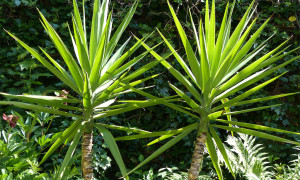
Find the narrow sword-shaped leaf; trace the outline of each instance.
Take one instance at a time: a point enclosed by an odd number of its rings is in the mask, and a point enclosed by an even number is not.
[[[148,157],[142,162],[127,174],[127,175],[131,174],[131,173],[147,163],[153,159],[158,156],[171,147],[179,141],[186,136],[196,128],[197,127],[191,127],[191,128],[186,130],[171,140],[161,147]]]
[[[175,136],[173,135],[163,135],[158,138],[148,143],[146,146],[150,146],[154,144],[169,138]]]
[[[264,106],[256,108],[247,109],[239,111],[228,112],[223,114],[224,115],[233,115],[245,113],[250,112],[257,111],[270,108],[282,105],[280,104],[274,104],[276,105]]]
[[[219,179],[222,180],[223,180],[222,172],[220,166],[217,154],[214,143],[209,133],[205,134],[207,135],[206,146],[209,153],[211,159],[213,163],[215,169],[217,173]]]
[[[79,56],[77,47],[76,42],[71,31],[71,29],[69,25],[70,24],[67,24],[70,36],[73,46],[74,51],[77,58],[78,63],[81,64],[80,61],[80,57]]]
[[[242,80],[246,77],[256,71],[253,70],[260,64],[268,58],[284,45],[288,40],[284,42],[276,48],[262,57],[255,61],[231,78],[219,88],[221,92],[222,92],[230,87],[231,87],[235,84],[236,84]]]
[[[183,92],[175,86],[169,83],[169,84],[171,87],[172,88],[175,90],[178,95],[182,97],[189,106],[193,108],[192,109],[198,108],[200,106],[196,103],[189,97]]]
[[[101,71],[102,76],[111,66],[115,65],[116,61],[119,59],[128,43],[130,41],[131,37],[126,40],[128,41],[125,41],[125,42],[113,55],[105,64]]]
[[[19,99],[26,102],[33,103],[37,103],[37,104],[50,106],[60,108],[71,110],[83,111],[82,110],[82,109],[68,105],[62,104],[67,102],[72,103],[78,103],[80,102],[78,99],[78,101],[74,99],[69,99],[69,101],[64,100],[67,98],[61,98],[60,100],[60,97],[47,96],[33,95],[13,95],[5,93],[1,93],[0,91],[0,95],[15,99]]]
[[[191,24],[193,28],[194,33],[193,31],[195,41],[196,41],[198,53],[200,58],[201,56],[201,50],[200,45],[199,38],[195,24],[193,20],[193,15],[192,17],[191,9],[189,9],[189,12]],[[201,85],[202,85],[202,84],[200,81]],[[200,89],[202,89],[201,87]]]
[[[100,123],[95,123],[95,125],[97,125],[112,129],[123,131],[135,133],[142,134],[147,134],[152,133],[148,131],[135,128],[124,127],[124,126],[111,125]]]
[[[77,132],[78,128],[79,129],[81,121],[81,119],[77,119],[75,122],[64,131],[52,145],[50,148],[44,156],[39,164],[42,164],[61,144],[74,132]]]
[[[131,60],[127,63],[120,67],[120,68],[113,72],[113,76],[117,76],[127,70],[128,70],[137,63],[145,57],[150,51],[148,51],[141,54],[135,58]],[[124,82],[128,83],[128,82],[142,74],[142,73],[147,71],[148,69],[153,67],[157,65],[160,62],[154,61],[151,62],[143,66],[131,74],[127,76],[124,80]],[[170,56],[172,55],[170,54],[165,57],[166,58]],[[153,49],[157,46],[154,47],[150,49]]]
[[[241,122],[233,121],[228,121],[220,119],[215,119],[214,121],[220,122],[223,123],[235,125],[248,128],[260,130],[276,132],[280,133],[284,133],[300,135],[300,133],[299,132],[295,132],[283,130],[275,128],[273,128],[265,126],[254,124]]]
[[[153,67],[159,64],[161,62],[159,61],[153,61],[143,66],[126,77],[124,78],[124,82],[128,82],[137,77],[141,75],[145,72],[152,68]],[[160,61],[162,61],[166,59],[173,54],[169,54],[167,55],[165,56],[167,57],[162,57],[164,58]]]
[[[106,17],[107,11],[108,13],[108,8],[109,0],[103,1],[100,8],[100,0],[95,0],[94,3],[93,15],[92,22],[91,32],[90,39],[89,53],[90,61],[90,65],[93,65],[94,61],[101,38],[102,32],[107,22]]]
[[[291,93],[283,94],[272,96],[265,97],[261,98],[251,99],[252,100],[241,101],[233,104],[232,106],[239,106],[241,105],[253,103],[266,101],[274,99],[281,98],[287,96],[298,94],[300,93],[300,92],[296,92],[298,93]]]
[[[166,44],[174,55],[174,56],[176,59],[180,64],[185,71],[188,75],[193,81],[196,85],[197,84],[196,81],[194,74],[192,72],[185,62],[176,51],[169,42],[158,29],[157,30],[163,39]]]
[[[203,29],[202,20],[200,20],[199,27],[199,35],[200,51],[201,72],[202,84],[202,91],[204,95],[204,98],[208,96],[211,85],[210,76],[210,70],[208,57],[208,53],[204,38],[204,34]],[[206,98],[205,100],[207,100]]]
[[[213,113],[212,113],[208,115],[208,119],[212,120],[215,119],[216,119],[224,114],[224,111],[218,111]]]
[[[46,60],[33,49],[26,44],[15,36],[10,33],[7,30],[6,32],[12,37],[19,43],[29,52],[38,60],[48,69],[57,77],[76,92],[79,94],[81,94],[75,83],[73,84],[71,79],[66,78],[65,76],[54,67]]]
[[[100,103],[102,102],[110,96],[113,92],[119,85],[123,80],[125,76],[126,78],[127,73],[127,72],[125,73],[113,83],[100,95],[98,96],[100,97],[95,97],[95,104],[92,105],[96,106]]]
[[[230,109],[230,107],[224,107],[225,113],[227,113],[231,112]],[[223,104],[229,101],[228,98],[224,98],[226,99],[222,99],[221,101]],[[231,118],[231,115],[227,115],[227,120],[229,121],[233,120]],[[233,132],[231,132],[231,135],[234,136]],[[228,126],[233,127],[231,125]]]
[[[215,87],[220,84],[220,83],[223,78],[227,73],[232,63],[232,62],[236,56],[249,34],[257,19],[258,18],[256,18],[242,35],[239,40],[236,41],[234,46],[230,51],[226,57],[222,62],[220,65],[220,66],[217,71],[213,81],[212,86]]]
[[[167,68],[173,76],[177,78],[177,80],[181,82],[191,93],[201,104],[203,104],[201,95],[198,92],[192,84],[179,72],[170,65],[167,61],[163,60],[163,58],[154,51],[152,49],[150,52],[157,60],[161,62],[161,64]],[[141,44],[148,50],[151,49],[144,43]]]
[[[72,142],[69,147],[67,152],[65,156],[62,164],[59,171],[59,175],[60,179],[63,179],[64,175],[64,173],[68,165],[70,160],[71,160],[73,154],[79,142],[80,138],[81,137],[83,128],[81,126],[77,131],[75,136]]]
[[[288,46],[276,54],[274,55],[270,58],[266,60],[257,66],[256,69],[260,69],[269,65],[272,63],[277,61],[278,60],[282,59],[286,56],[299,49],[300,47],[298,47],[288,52],[284,51],[290,46]],[[298,58],[299,60],[300,56],[297,56],[297,60]],[[282,55],[278,56],[279,54],[283,53]]]
[[[133,91],[138,93],[153,100],[157,102],[160,102],[160,104],[163,104],[178,111],[189,115],[198,119],[199,117],[187,111],[172,103],[170,103],[164,100],[164,98],[158,99],[154,96],[150,94],[137,89],[132,87],[129,88],[133,90]]]
[[[212,6],[211,13],[209,21],[209,30],[204,32],[206,33],[204,34],[208,34],[207,46],[208,52],[207,51],[208,57],[208,61],[211,69],[212,60],[213,62],[213,57],[215,53],[215,0],[212,1]],[[201,64],[202,66],[202,63]]]
[[[212,109],[212,111],[215,111],[231,105],[242,100],[256,92],[265,86],[269,84],[274,81],[286,73],[282,73],[282,74],[267,81],[253,88],[238,96],[232,99],[227,102]],[[218,99],[217,97],[216,99]]]
[[[0,95],[6,96],[7,97],[14,98],[26,101],[35,102],[39,100],[48,101],[59,103],[78,103],[82,102],[78,99],[71,99],[60,97],[53,96],[35,95],[16,95],[4,93],[0,92]]]
[[[191,69],[195,77],[197,82],[200,83],[201,81],[200,79],[201,75],[199,69],[200,69],[200,65],[195,55],[191,46],[183,29],[179,21],[173,8],[169,2],[170,1],[167,1],[176,26],[182,41],[184,47],[186,52],[187,58],[189,62]]]
[[[54,29],[46,19],[41,12],[39,12],[42,19],[43,23],[42,23],[48,33],[56,48],[57,49],[67,65],[78,87],[80,91],[81,93],[83,89],[83,74],[76,62],[67,48],[63,42]]]
[[[90,82],[88,77],[88,73],[86,73],[85,76],[84,86],[83,93],[83,106],[86,110],[86,111],[92,106],[93,102],[93,98]]]
[[[211,133],[213,138],[215,141],[219,150],[220,151],[225,162],[233,177],[235,178],[235,175],[233,171],[230,163],[229,160],[227,153],[223,144],[221,140],[214,129],[215,128],[209,127]]]
[[[236,132],[250,135],[258,137],[272,140],[282,142],[289,143],[293,144],[300,145],[300,143],[286,139],[279,137],[257,131],[252,130],[243,128],[238,128],[225,126],[217,125],[213,125],[213,127],[215,127],[223,129],[230,131],[232,131]]]
[[[283,63],[278,66],[267,70],[268,71],[263,70],[252,75],[241,82],[230,88],[220,95],[219,94],[219,98],[221,96],[225,97],[224,96],[228,97],[227,96],[236,92],[246,87],[255,83],[274,72],[290,63],[300,58],[300,56],[293,58],[290,60],[284,63]]]
[[[205,37],[206,42],[208,42],[209,25],[210,24],[209,9],[209,4],[208,0],[206,0],[205,11],[205,34],[206,32]]]
[[[235,57],[234,58],[232,62],[231,67],[235,67],[239,62],[242,58],[243,57],[246,55],[254,43],[255,41],[261,33],[267,24],[269,22],[271,18],[268,18],[260,27],[250,38],[243,46],[239,51]]]
[[[94,126],[98,129],[102,136],[109,149],[118,165],[122,175],[124,177],[128,180],[130,179],[128,178],[130,177],[126,176],[127,172],[127,170],[124,163],[118,147],[114,139],[114,138],[110,132],[105,128],[97,124],[94,124]]]
[[[131,20],[136,9],[138,4],[136,0],[133,4],[130,10],[129,11],[125,16],[123,20],[119,26],[118,27],[116,31],[113,36],[109,42],[107,51],[106,52],[107,55],[113,54],[112,53],[120,38],[126,28]],[[108,58],[107,56],[106,58]]]
[[[133,46],[112,64],[106,71],[102,71],[101,74],[100,81],[99,79],[99,84],[101,84],[110,78],[114,75],[121,73],[124,71],[125,71],[136,63],[148,53],[148,51],[143,53],[137,57],[125,64],[126,65],[121,66],[122,63],[126,60],[141,46],[141,42],[147,40],[152,34],[151,32],[151,34],[144,37],[133,45]],[[156,47],[158,46],[153,46]]]
[[[81,116],[77,115],[54,109],[45,107],[38,105],[31,104],[18,102],[10,101],[0,101],[0,104],[3,105],[14,105],[14,106],[26,109],[37,111],[50,113],[55,114],[61,115],[69,117],[79,117]]]
[[[118,137],[114,139],[118,141],[125,140],[129,140],[145,138],[155,137],[165,135],[172,135],[172,136],[180,133],[186,130],[186,129],[190,129],[192,127],[196,128],[198,123],[193,123],[195,124],[192,124],[188,126],[175,130],[171,130],[158,132],[153,132],[145,134],[134,135],[119,137]]]
[[[94,91],[97,87],[99,83],[100,76],[103,63],[102,65],[103,60],[104,62],[105,45],[105,41],[107,37],[105,36],[107,35],[106,31],[108,31],[109,23],[107,23],[103,31],[103,35],[102,35],[98,46],[97,49],[94,60],[92,66],[91,73],[89,77],[89,79],[91,86],[92,90]],[[111,18],[112,14],[110,13],[108,20]]]
[[[161,104],[162,100],[156,99],[154,100],[148,100],[137,104],[130,104],[130,106],[126,107],[124,107],[117,109],[110,110],[99,113],[94,115],[93,118],[94,119],[102,118],[119,114],[134,110],[134,109],[138,109],[141,108],[155,105],[160,104]]]
[[[118,93],[114,93],[110,96],[113,97],[115,97],[121,95],[121,94],[125,94],[133,92],[133,90],[132,89],[128,89],[123,91],[122,91]],[[150,89],[148,88],[152,88],[156,85],[151,85],[153,86],[149,86],[138,88],[137,89],[141,90]]]
[[[85,36],[86,38],[86,25],[85,12],[85,1],[83,1],[82,4],[83,14],[82,12],[83,16],[82,14],[83,18],[83,27]],[[87,43],[86,42],[86,44],[87,44]]]
[[[146,78],[142,79],[129,83],[130,84],[128,85],[133,87],[146,81],[154,78],[160,75],[161,74],[155,74],[157,75],[150,76]],[[113,93],[113,94],[118,93],[119,93],[128,89],[128,88],[125,87],[127,86],[123,86],[121,87],[120,87],[114,90]]]
[[[234,67],[233,69],[229,70],[227,74],[223,77],[219,83],[220,84],[224,83],[227,80],[239,70],[250,61],[259,53],[266,47],[266,46],[267,45],[263,46],[259,49],[256,50],[249,54],[243,59],[242,58],[242,62],[241,62]]]
[[[68,83],[75,92],[78,92],[80,95],[79,90],[73,77],[59,64],[42,48],[40,46],[40,48],[42,51],[52,63],[61,73],[68,82]]]
[[[85,40],[85,37],[82,37],[83,32],[83,29],[81,30],[80,29],[79,25],[76,23],[80,23],[75,20],[76,17],[72,16],[73,22],[74,35],[75,39],[76,45],[77,54],[79,59],[78,60],[80,63],[81,68],[84,73],[84,71],[87,72],[89,75],[91,71],[90,63],[88,55],[88,52]]]
[[[223,52],[229,40],[231,29],[231,23],[232,19],[231,19],[233,12],[235,6],[236,0],[234,0],[231,6],[232,6],[228,17],[227,20],[227,22],[225,26],[224,35],[224,39],[222,43],[222,52]],[[219,64],[219,66],[222,62],[221,58],[220,57]]]
[[[264,69],[260,71],[259,71],[248,77],[244,79],[240,82],[226,90],[215,98],[222,99],[221,97],[223,97],[224,98],[234,94],[235,93],[253,84],[258,81],[264,76],[265,76],[268,71],[268,69]]]
[[[216,44],[214,53],[213,54],[213,59],[211,63],[211,72],[210,70],[211,75],[215,74],[217,70],[218,66],[219,68],[220,59],[222,51],[222,46],[224,42],[223,43],[224,38],[225,28],[227,18],[228,10],[229,3],[227,3],[226,9],[224,14],[220,30],[219,31],[219,32]]]
[[[82,23],[80,15],[77,4],[77,1],[75,0],[73,0],[74,14],[74,19],[78,28],[78,31],[80,35],[81,38],[81,42],[82,41],[86,52],[88,52],[87,45],[86,35],[84,27],[86,25]],[[84,15],[84,2],[83,0],[83,17]]]
[[[221,56],[221,60],[220,62],[222,63],[224,59],[228,56],[229,52],[234,48],[236,43],[240,37],[241,34],[245,27],[246,27],[245,24],[247,22],[247,18],[252,7],[255,1],[252,1],[243,17],[240,21],[238,25],[232,34],[230,38],[226,44],[226,45],[223,51]],[[231,22],[227,23],[230,24],[231,24]],[[229,18],[231,18],[230,16]]]
[[[267,43],[274,35],[274,34],[272,35],[266,40],[258,46],[251,52],[249,53],[241,60],[240,61],[237,65],[232,67],[227,74],[221,81],[220,84],[222,84],[224,82],[230,77],[234,74],[246,64],[252,59],[262,50],[263,50]],[[274,56],[276,56],[275,54]]]

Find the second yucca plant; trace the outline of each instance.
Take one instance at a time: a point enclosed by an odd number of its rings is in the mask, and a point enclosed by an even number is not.
[[[246,100],[245,99],[285,74],[285,73],[266,81],[260,82],[264,78],[283,67],[299,58],[300,56],[294,58],[275,66],[271,64],[290,54],[299,48],[286,52],[286,48],[281,49],[287,42],[286,40],[276,48],[257,59],[258,54],[264,49],[269,39],[252,49],[254,43],[268,23],[271,18],[267,19],[250,37],[249,35],[258,18],[252,18],[256,7],[253,7],[254,1],[251,4],[235,29],[233,31],[231,25],[234,2],[230,11],[228,3],[227,5],[219,31],[216,31],[215,8],[215,0],[212,1],[211,11],[208,0],[206,0],[205,19],[203,24],[201,18],[197,29],[190,12],[191,21],[196,47],[192,47],[182,26],[173,8],[168,1],[169,7],[182,42],[185,51],[186,59],[177,52],[161,32],[159,32],[165,43],[186,74],[184,75],[174,68],[158,54],[142,42],[143,46],[164,66],[168,69],[171,74],[189,91],[192,97],[188,96],[184,91],[171,84],[170,85],[186,104],[182,106],[174,104],[168,106],[198,119],[198,122],[177,130],[159,132],[155,132],[151,134],[130,136],[117,138],[117,140],[125,140],[161,136],[147,145],[151,145],[164,139],[176,136],[151,155],[135,168],[131,172],[140,167],[165,151],[191,132],[197,130],[197,137],[188,176],[188,180],[193,180],[197,179],[202,164],[204,148],[207,148],[214,166],[218,175],[219,179],[223,178],[217,154],[216,148],[219,149],[233,176],[234,174],[230,166],[227,154],[221,140],[216,131],[215,128],[251,135],[277,141],[295,144],[299,143],[263,132],[262,131],[285,133],[289,133],[300,135],[300,133],[287,131],[259,125],[243,122],[231,121],[231,116],[238,114],[256,111],[278,106],[279,104],[254,108],[231,112],[230,110],[232,106],[238,106],[260,102],[295,94],[291,93]],[[244,94],[236,95],[237,92],[243,90]],[[227,120],[219,118],[222,116],[227,116]],[[151,94],[147,96],[151,99]]]

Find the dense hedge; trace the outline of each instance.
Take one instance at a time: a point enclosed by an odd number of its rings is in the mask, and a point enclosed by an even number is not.
[[[2,28],[14,33],[18,37],[36,49],[40,46],[46,49],[52,57],[59,60],[60,58],[52,43],[39,22],[38,8],[53,25],[67,45],[71,45],[67,24],[71,22],[72,0],[0,0],[0,60],[1,64],[0,71],[0,91],[16,94],[25,93],[41,94],[47,90],[54,89],[62,89],[67,88],[54,77],[11,38],[7,34]],[[300,3],[296,0],[267,0],[261,1],[257,0],[258,6],[255,13],[258,18],[256,29],[271,15],[272,19],[258,40],[256,45],[275,33],[274,37],[270,40],[263,53],[271,50],[285,40],[291,37],[289,44],[291,49],[299,47],[300,31],[299,15]],[[141,0],[136,13],[123,37],[125,41],[132,33],[140,37],[155,30],[156,27],[160,29],[181,54],[183,49],[174,24],[171,18],[166,1],[158,0]],[[137,127],[148,130],[156,131],[181,127],[196,120],[190,117],[163,106],[154,106],[146,109],[142,109],[114,117],[101,120],[117,124]],[[269,104],[282,103],[282,106],[259,112],[233,117],[240,121],[251,122],[294,131],[299,131],[300,124],[299,119],[299,96],[292,96],[286,98],[253,105],[255,107]],[[165,167],[174,165],[185,171],[190,160],[195,133],[184,139],[177,146],[172,148],[148,165],[144,169]],[[287,74],[254,96],[261,97],[267,95],[299,91],[300,83],[300,70],[299,59],[273,75],[288,71]],[[151,147],[144,147],[147,141],[140,141],[120,142],[120,147],[128,168],[132,168],[156,149],[159,145]],[[168,81],[181,86],[162,66],[157,66],[143,75],[147,76],[162,73],[159,77],[142,85],[156,85],[148,91],[156,96],[166,96],[176,94],[168,87]],[[173,0],[172,3],[188,33],[191,28],[187,11],[190,6],[195,19],[204,15],[204,3],[200,0]],[[261,143],[267,143],[268,152],[276,157],[280,157],[282,162],[288,161],[292,145],[272,142],[267,140],[261,140]],[[111,4],[114,8],[113,15],[115,24],[118,24],[133,2],[133,0],[116,0]],[[233,21],[236,25],[249,4],[251,0],[237,0]],[[68,121],[61,119],[53,122],[51,127],[54,133],[69,125]],[[221,20],[227,2],[221,0],[217,0],[217,22]],[[90,20],[93,0],[86,0],[86,7],[87,19]],[[162,41],[156,32],[147,43],[153,45]],[[117,170],[117,166],[113,165],[106,173],[106,177],[114,176]],[[160,54],[168,53],[166,46],[161,45],[156,49]],[[140,66],[145,62],[155,60],[149,55],[136,66]],[[300,54],[299,50],[283,59],[283,61]],[[182,69],[171,57],[169,60],[175,68]],[[8,112],[13,108],[1,106],[0,112]],[[130,94],[125,98],[144,98],[134,94]],[[59,159],[54,162],[48,162],[43,166],[50,166],[55,163],[59,163]],[[95,141],[98,148],[102,148],[101,137],[99,141]],[[291,135],[288,137],[297,141],[296,136]],[[19,109],[14,109],[21,113],[25,112]],[[223,131],[224,136],[229,133]],[[4,125],[1,120],[0,127]],[[57,158],[61,157],[57,152]],[[102,149],[98,154],[105,151]]]

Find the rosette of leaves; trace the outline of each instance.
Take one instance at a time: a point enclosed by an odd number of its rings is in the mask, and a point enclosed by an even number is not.
[[[250,33],[255,24],[257,19],[253,16],[256,8],[253,1],[234,30],[231,26],[232,17],[235,1],[230,9],[228,3],[226,8],[220,28],[217,32],[216,27],[215,0],[212,1],[211,11],[207,0],[206,3],[204,23],[201,19],[197,29],[190,12],[191,24],[194,34],[196,48],[192,47],[182,26],[173,8],[168,1],[169,7],[182,42],[186,59],[177,52],[161,32],[159,32],[165,43],[183,69],[186,75],[173,68],[171,64],[165,60],[160,60],[163,58],[144,43],[142,43],[147,50],[168,69],[171,74],[186,88],[191,96],[186,95],[186,90],[182,90],[171,84],[170,85],[174,90],[185,102],[184,106],[172,103],[172,108],[198,119],[198,122],[182,128],[181,129],[161,132],[154,132],[150,134],[130,136],[117,138],[117,140],[124,140],[161,136],[147,145],[150,145],[167,138],[177,135],[147,158],[136,167],[132,171],[140,167],[165,151],[193,131],[197,130],[197,138],[195,142],[195,147],[189,171],[188,179],[193,180],[197,179],[203,159],[204,148],[207,148],[212,161],[218,175],[219,179],[223,179],[222,172],[219,163],[216,148],[219,149],[233,176],[235,176],[229,163],[228,157],[221,140],[216,131],[215,128],[251,135],[276,141],[295,144],[299,145],[299,143],[280,137],[269,134],[269,132],[289,133],[299,135],[300,133],[282,130],[274,128],[243,122],[231,121],[231,116],[238,114],[252,112],[281,105],[279,104],[254,108],[231,112],[231,107],[271,100],[278,98],[295,94],[295,93],[284,94],[246,100],[253,94],[285,74],[285,72],[269,80],[263,80],[274,72],[299,58],[298,56],[281,63],[278,61],[300,48],[287,51],[287,47],[283,46],[289,41],[287,40],[271,51],[258,58],[258,54],[263,50],[271,37],[252,49],[254,43],[270,20],[268,18],[250,37]],[[227,116],[227,120],[219,118],[222,116]],[[243,95],[236,92],[243,90]],[[276,61],[280,65],[273,65]],[[150,98],[152,95],[144,94]],[[238,127],[231,126],[236,124]]]
[[[58,147],[64,143],[71,142],[59,172],[59,177],[63,177],[68,164],[82,136],[82,170],[84,179],[93,179],[92,155],[93,137],[93,126],[99,130],[111,152],[119,167],[123,176],[127,174],[125,166],[116,143],[108,128],[139,133],[143,134],[148,132],[128,128],[97,123],[97,119],[119,114],[139,108],[157,104],[161,101],[160,99],[140,101],[129,101],[117,102],[116,97],[121,94],[127,93],[132,91],[130,88],[158,75],[155,75],[144,79],[134,80],[146,71],[159,63],[159,61],[154,61],[146,64],[132,73],[129,72],[130,68],[146,56],[149,52],[149,49],[133,58],[133,54],[150,35],[149,35],[138,41],[126,51],[124,51],[130,39],[130,38],[118,48],[116,48],[122,34],[128,25],[137,7],[137,0],[133,3],[131,8],[113,34],[112,25],[112,11],[109,11],[109,0],[95,0],[91,28],[90,37],[87,38],[84,2],[82,0],[83,8],[82,19],[80,14],[76,0],[73,0],[74,11],[72,16],[73,32],[69,28],[75,54],[75,58],[72,54],[58,34],[40,11],[41,22],[68,69],[66,69],[49,55],[46,51],[41,48],[42,54],[29,46],[12,34],[8,33],[59,79],[70,88],[71,91],[77,94],[72,96],[62,91],[59,93],[64,94],[60,97],[45,95],[15,95],[4,93],[0,94],[13,99],[18,99],[21,101],[0,101],[0,105],[11,105],[40,112],[45,112],[62,116],[71,117],[76,120],[64,131],[60,135],[44,156],[40,163],[43,163]],[[172,98],[168,97],[163,99],[165,102]]]

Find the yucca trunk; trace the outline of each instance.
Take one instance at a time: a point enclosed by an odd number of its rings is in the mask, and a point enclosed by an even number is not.
[[[190,168],[188,174],[188,180],[197,180],[202,164],[203,160],[204,150],[206,142],[207,136],[206,134],[208,129],[206,119],[208,118],[202,118],[202,122],[200,124],[195,143],[194,151],[193,154]]]
[[[91,131],[87,132],[85,132],[83,133],[82,150],[82,161],[81,163],[83,176],[84,180],[91,180],[94,178],[92,162],[92,156],[93,138],[93,132]]]

